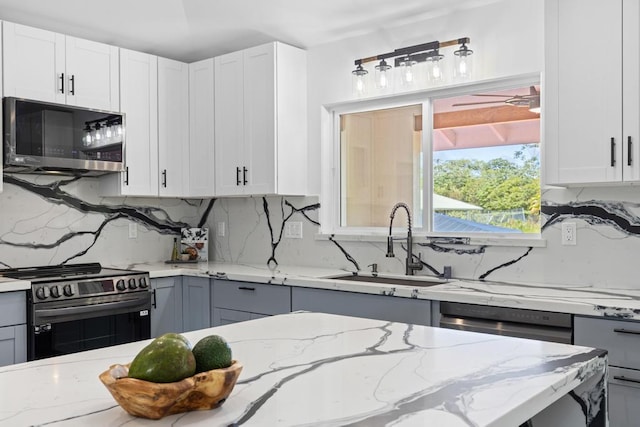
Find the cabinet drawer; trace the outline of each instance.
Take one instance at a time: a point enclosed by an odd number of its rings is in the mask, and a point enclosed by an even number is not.
[[[640,415],[640,372],[634,370],[611,367],[609,369],[609,395],[608,399],[609,407],[609,421],[611,426],[632,426],[637,425]]]
[[[574,320],[574,344],[604,349],[608,351],[609,365],[614,366],[636,369],[640,369],[640,322],[625,321],[596,318],[589,318],[576,316]]]
[[[271,315],[286,313],[291,312],[291,296],[289,287],[282,286],[220,280],[214,280],[212,300],[214,307]]]
[[[12,292],[0,293],[0,327],[13,325],[26,324],[26,292],[22,291],[17,292]]]

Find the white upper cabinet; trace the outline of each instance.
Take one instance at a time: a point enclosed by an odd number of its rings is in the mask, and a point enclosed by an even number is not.
[[[185,197],[188,193],[189,171],[189,75],[188,64],[165,58],[158,58],[158,141],[159,195],[167,197]]]
[[[101,193],[105,195],[158,196],[158,79],[157,56],[125,49],[120,49],[120,90],[121,110],[125,117],[125,171],[119,174],[109,174],[100,178]]]
[[[610,183],[640,180],[640,100],[639,79],[640,37],[638,31],[640,20],[640,9],[637,0],[545,0],[545,71],[543,92],[545,133],[544,143],[545,161],[545,184],[572,185]],[[581,41],[588,40],[588,50],[583,49]]]
[[[214,175],[215,166],[214,161],[214,58],[189,64],[189,127],[190,131],[189,142],[188,197],[211,197],[215,196]]]
[[[117,47],[4,21],[3,26],[4,96],[10,96],[71,105],[103,110],[119,111],[119,81],[118,64],[119,56]]]
[[[215,174],[216,196],[285,194],[290,195],[304,195],[306,191],[306,178],[307,160],[306,53],[302,50],[278,42],[274,42],[215,58]]]

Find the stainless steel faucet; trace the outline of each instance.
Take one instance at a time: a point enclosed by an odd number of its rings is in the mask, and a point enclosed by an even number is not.
[[[406,211],[408,220],[408,231],[406,239],[407,243],[407,257],[405,263],[405,275],[414,275],[415,270],[420,270],[424,267],[421,262],[413,262],[412,241],[412,223],[411,214],[408,206],[406,203],[400,202],[395,205],[392,209],[390,216],[389,234],[387,240],[387,252],[386,257],[395,257],[393,249],[392,225],[397,209],[402,208]],[[420,253],[418,257],[420,261]]]

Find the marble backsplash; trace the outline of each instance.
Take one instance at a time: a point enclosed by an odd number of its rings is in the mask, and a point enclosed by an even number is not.
[[[224,262],[310,266],[339,268],[349,271],[368,271],[374,262],[380,271],[402,274],[404,270],[404,252],[397,242],[395,258],[386,258],[386,242],[350,241],[318,236],[320,205],[317,197],[258,197],[194,200],[131,197],[103,198],[98,195],[99,182],[97,178],[83,178],[4,174],[4,190],[0,195],[0,268],[85,262],[98,262],[111,265],[164,261],[170,256],[173,239],[182,227],[208,226],[210,230],[210,260]],[[637,267],[640,250],[640,192],[636,187],[550,189],[543,192],[543,247],[479,245],[416,244],[415,251],[421,253],[425,268],[417,274],[433,275],[442,273],[445,266],[452,266],[453,278],[569,285],[586,285],[602,288],[640,288]],[[561,223],[569,220],[577,225],[576,246],[562,246],[560,240]],[[298,220],[303,226],[303,239],[284,238],[285,223]],[[218,222],[225,222],[225,236],[217,236]],[[136,224],[137,238],[129,238],[130,224]]]
[[[181,227],[197,227],[205,222],[215,200],[192,200],[145,198],[103,198],[99,196],[99,178],[56,177],[52,175],[30,175],[4,174],[4,189],[0,196],[0,268],[88,262],[99,262],[105,265],[125,265],[135,262],[162,261],[170,258],[174,237],[179,237]],[[130,224],[135,224],[136,238],[129,238]]]
[[[640,250],[640,191],[635,187],[550,189],[543,192],[543,247],[480,245],[469,246],[429,244],[416,245],[414,252],[421,253],[425,268],[416,274],[434,275],[442,273],[445,266],[452,266],[453,278],[530,283],[544,283],[566,285],[586,285],[601,288],[640,288],[636,267]],[[222,262],[295,265],[341,268],[348,271],[369,271],[371,263],[376,263],[380,272],[404,273],[404,252],[396,243],[396,258],[386,258],[386,242],[350,241],[318,237],[320,206],[316,197],[253,197],[217,200],[208,221],[212,236],[211,251],[215,260]],[[563,220],[577,223],[576,246],[562,246],[560,233]],[[303,239],[284,238],[284,224],[289,221],[303,222]],[[223,238],[215,233],[218,222],[225,222],[226,234]]]

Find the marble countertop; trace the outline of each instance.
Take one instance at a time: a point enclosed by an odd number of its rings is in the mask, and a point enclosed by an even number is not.
[[[129,363],[148,340],[0,368],[0,423],[8,425],[62,425],[66,426],[227,425],[265,426],[286,425],[387,425],[516,426],[526,421],[572,390],[572,400],[590,398],[588,407],[603,408],[604,390],[582,394],[574,390],[583,383],[601,379],[606,367],[606,352],[590,348],[317,313],[297,312],[191,332],[184,334],[193,344],[206,335],[219,334],[228,339],[234,358],[243,363],[244,369],[230,397],[220,408],[174,415],[155,421],[132,417],[121,409],[97,377],[112,364]]]
[[[444,281],[430,276],[412,276],[411,279],[427,281],[428,287],[422,287],[366,282],[356,282],[330,278],[351,273],[343,270],[296,266],[278,266],[272,269],[264,265],[211,263],[196,264],[134,264],[126,267],[149,271],[151,278],[180,275],[211,276],[232,280],[364,293],[431,300],[457,302],[568,313],[580,315],[613,317],[640,320],[640,290],[632,289],[602,289],[591,287],[556,285],[529,283],[506,283],[483,281],[455,280]],[[379,277],[404,278],[408,276],[380,273]]]
[[[0,277],[0,293],[4,292],[21,291],[25,290],[30,289],[31,285],[30,281],[22,280],[17,280],[4,277]]]

